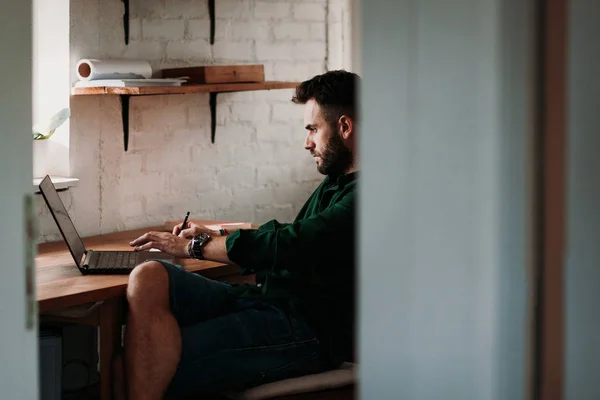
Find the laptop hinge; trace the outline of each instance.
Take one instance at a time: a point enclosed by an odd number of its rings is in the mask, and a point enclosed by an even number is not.
[[[88,251],[86,251],[83,255],[81,260],[80,261],[80,266],[83,268],[88,268],[88,262],[87,264],[88,255]]]

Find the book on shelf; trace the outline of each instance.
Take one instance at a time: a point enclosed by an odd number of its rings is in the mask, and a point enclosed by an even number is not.
[[[79,81],[75,83],[74,87],[79,88],[102,87],[142,87],[165,86],[180,86],[187,81],[184,79],[102,79],[100,80]]]

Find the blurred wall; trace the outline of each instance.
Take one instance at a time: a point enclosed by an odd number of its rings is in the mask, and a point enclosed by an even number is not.
[[[529,143],[532,112],[530,105],[532,52],[532,2],[511,0],[457,0],[449,1],[417,0],[363,1],[360,39],[363,77],[361,142],[360,223],[360,317],[361,399],[525,399],[527,390],[528,284],[527,280]]]
[[[600,47],[597,39],[600,34],[600,3],[595,1],[571,0],[569,12],[568,106],[567,179],[567,226],[566,249],[566,311],[565,400],[584,400],[600,398],[600,386],[597,381],[600,368],[600,316],[598,310],[600,299],[600,200],[600,101],[598,96],[600,85],[597,76],[600,69]]]

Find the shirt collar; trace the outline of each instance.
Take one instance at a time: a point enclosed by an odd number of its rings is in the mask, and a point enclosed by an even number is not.
[[[343,174],[337,177],[337,179],[334,178],[335,181],[340,189],[344,187],[347,184],[357,179],[359,170],[349,174]]]

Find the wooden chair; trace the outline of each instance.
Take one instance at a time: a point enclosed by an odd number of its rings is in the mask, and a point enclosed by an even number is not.
[[[352,399],[357,375],[357,364],[345,363],[338,369],[324,372],[265,384],[252,388],[240,393],[229,393],[225,396],[232,400],[247,400],[288,399],[314,399],[316,395],[323,396],[322,399]]]
[[[355,400],[357,397],[355,393],[356,389],[357,367],[355,364],[345,363],[339,369],[302,377],[289,379],[270,383],[251,388],[243,392],[228,393],[206,397],[202,397],[203,400]],[[189,396],[177,400],[199,400],[199,396]]]

